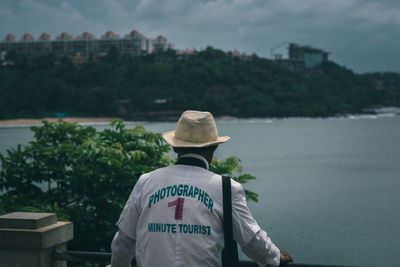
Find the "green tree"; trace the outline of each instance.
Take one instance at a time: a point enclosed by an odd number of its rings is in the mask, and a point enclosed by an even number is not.
[[[115,224],[131,191],[140,175],[161,167],[167,166],[175,162],[167,154],[171,149],[163,140],[160,134],[150,132],[139,126],[129,129],[120,121],[114,121],[111,128],[98,132],[93,127],[83,126],[73,123],[67,123],[60,120],[56,123],[49,123],[44,121],[41,127],[31,127],[34,134],[34,140],[24,147],[20,145],[15,148],[9,149],[6,156],[0,154],[1,169],[0,174],[0,191],[5,191],[0,197],[0,214],[16,211],[29,211],[56,212],[59,218],[72,221],[75,229],[74,240],[69,243],[69,248],[74,250],[95,251],[108,251],[113,236],[117,230]],[[230,157],[222,161],[215,159],[212,164],[211,169],[218,173],[231,176],[239,182],[244,183],[255,178],[248,174],[243,174],[239,159],[235,157]],[[248,199],[257,201],[257,194],[246,191]]]
[[[59,59],[52,55],[34,58],[9,54],[16,58],[16,66],[0,66],[0,118],[49,116],[55,112],[67,112],[72,116],[126,116],[134,119],[137,113],[145,114],[154,111],[166,111],[177,114],[189,108],[204,110],[211,109],[217,114],[247,117],[259,117],[272,116],[276,117],[299,116],[325,117],[339,114],[363,112],[364,109],[386,105],[400,105],[399,94],[399,73],[375,73],[364,75],[357,74],[332,62],[325,62],[317,68],[294,72],[273,61],[253,56],[251,61],[244,61],[220,50],[209,47],[184,60],[177,58],[174,50],[132,57],[120,57],[116,48],[111,49],[105,58],[89,61],[80,65],[74,65],[70,58],[66,57]],[[119,115],[118,100],[128,100],[130,104],[125,107],[127,113]],[[155,105],[154,99],[168,99],[166,105]]]

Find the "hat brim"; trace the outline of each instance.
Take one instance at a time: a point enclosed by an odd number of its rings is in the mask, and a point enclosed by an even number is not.
[[[227,142],[231,138],[228,136],[223,136],[219,137],[215,140],[206,142],[202,142],[186,141],[175,137],[175,131],[171,131],[164,133],[162,136],[166,142],[170,145],[174,147],[205,147],[220,144]]]

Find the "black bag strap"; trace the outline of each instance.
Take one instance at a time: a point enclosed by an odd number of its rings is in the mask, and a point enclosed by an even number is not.
[[[224,242],[225,246],[222,252],[222,267],[238,267],[239,265],[237,246],[237,242],[233,240],[232,211],[232,207],[231,184],[231,179],[226,176],[222,176],[223,201],[223,215],[224,237]]]

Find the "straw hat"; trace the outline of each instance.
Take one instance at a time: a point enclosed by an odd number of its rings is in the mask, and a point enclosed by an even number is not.
[[[167,132],[163,134],[163,138],[165,139],[167,143],[174,147],[205,147],[223,143],[229,140],[231,138],[229,136],[225,136],[219,137],[215,122],[213,117],[210,112],[203,112],[191,110],[186,110],[188,111],[183,112],[177,124],[176,130]]]

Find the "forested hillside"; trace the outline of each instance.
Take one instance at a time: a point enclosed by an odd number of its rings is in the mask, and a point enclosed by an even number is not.
[[[20,117],[37,117],[50,116],[54,113],[66,113],[70,116],[120,116],[133,119],[145,116],[151,112],[158,114],[177,114],[186,109],[208,110],[217,115],[228,115],[241,117],[328,116],[345,113],[357,113],[367,108],[385,105],[399,105],[399,75],[395,76],[397,82],[392,86],[380,86],[381,82],[377,82],[378,74],[359,75],[332,62],[327,62],[318,68],[304,72],[293,72],[269,60],[253,56],[252,61],[242,61],[219,50],[209,48],[188,59],[178,59],[174,50],[159,54],[146,55],[122,59],[112,50],[106,57],[76,65],[68,58],[58,59],[52,55],[33,59],[17,57],[11,58],[15,65],[0,66],[0,119]]]
[[[365,77],[373,80],[375,84],[377,89],[383,91],[385,98],[384,104],[388,106],[400,106],[400,73],[388,72],[379,72],[375,73],[368,73],[364,75]]]

